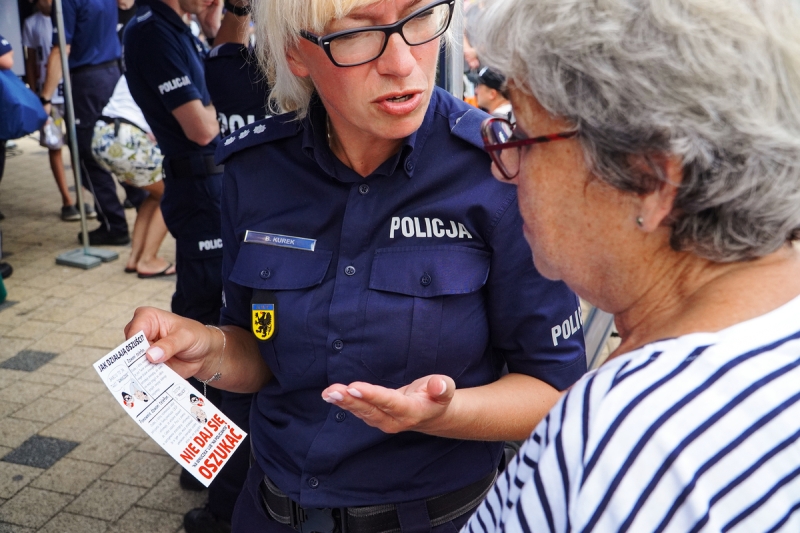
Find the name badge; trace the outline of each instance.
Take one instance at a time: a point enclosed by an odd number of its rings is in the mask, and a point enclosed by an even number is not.
[[[316,243],[316,239],[308,239],[299,237],[259,232],[251,230],[247,230],[244,237],[244,243],[254,243],[310,251],[314,251]]]

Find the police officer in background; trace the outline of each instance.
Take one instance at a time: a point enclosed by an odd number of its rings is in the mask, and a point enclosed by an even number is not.
[[[268,92],[265,80],[258,70],[256,58],[248,45],[250,33],[249,3],[243,0],[233,0],[224,4],[225,11],[212,48],[205,60],[205,76],[207,87],[216,111],[222,135],[265,117]],[[187,533],[220,533],[230,531],[230,524],[235,503],[244,482],[249,465],[250,445],[248,436],[244,445],[239,447],[210,486],[208,492],[208,500],[205,506],[188,511],[184,517],[184,528]],[[219,391],[218,399],[214,399],[222,411],[244,430],[249,433],[249,414],[252,395],[223,391]],[[184,470],[181,477],[187,478]],[[182,486],[188,485],[185,478]]]
[[[123,207],[117,195],[116,180],[94,160],[91,144],[95,124],[109,100],[121,75],[119,64],[121,50],[116,31],[118,20],[116,0],[62,0],[65,36],[72,86],[77,142],[83,183],[94,195],[98,221],[102,225],[89,233],[90,245],[123,245],[131,242]],[[53,45],[48,60],[46,77],[40,95],[46,112],[50,114],[51,100],[63,75],[57,31],[54,21]]]
[[[475,94],[478,106],[489,113],[493,116],[506,119],[514,123],[512,108],[505,85],[505,79],[502,75],[485,66],[478,71],[475,87]]]
[[[259,71],[254,51],[250,44],[250,30],[249,3],[245,0],[225,1],[225,12],[219,32],[205,62],[206,82],[213,103],[216,109],[222,137],[244,126],[264,118],[269,115],[266,109],[269,93],[264,75]]]
[[[503,440],[524,439],[586,367],[577,297],[563,283],[546,280],[535,268],[525,241],[514,188],[493,178],[480,135],[480,123],[489,116],[435,86],[438,55],[452,17],[462,9],[457,0],[259,0],[253,3],[257,52],[267,67],[271,104],[283,112],[231,133],[220,145],[216,156],[226,165],[222,210],[224,304],[220,332],[162,310],[141,307],[126,328],[128,336],[141,329],[151,342],[148,359],[167,363],[181,375],[209,379],[225,390],[257,393],[251,412],[252,465],[234,512],[232,531],[244,533],[383,533],[456,532],[492,485],[503,455]],[[555,326],[570,324],[569,332],[557,337]]]
[[[204,0],[150,0],[141,2],[135,18],[129,22],[124,34],[125,64],[129,90],[151,127],[164,157],[165,189],[161,207],[167,227],[176,240],[177,283],[172,300],[172,312],[208,324],[218,323],[222,288],[220,275],[221,263],[220,216],[219,208],[222,168],[214,164],[213,155],[219,136],[219,127],[204,77],[205,50],[181,18],[186,14],[197,14],[206,36],[213,38],[219,29],[222,0],[213,0],[209,6]]]

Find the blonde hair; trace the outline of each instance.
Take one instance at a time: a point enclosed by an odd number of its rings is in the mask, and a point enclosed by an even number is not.
[[[251,2],[257,47],[257,58],[271,88],[269,106],[272,111],[277,113],[296,112],[298,120],[306,115],[314,87],[310,78],[299,78],[291,72],[286,56],[287,52],[298,44],[299,32],[303,29],[319,34],[323,33],[326,25],[331,21],[345,17],[354,10],[361,7],[378,3],[384,0],[258,0]],[[444,42],[448,47],[452,41],[452,29],[461,13],[461,0],[457,0],[450,27],[443,37]]]

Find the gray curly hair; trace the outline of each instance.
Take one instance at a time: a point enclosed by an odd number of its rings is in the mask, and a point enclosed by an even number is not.
[[[344,17],[357,8],[377,3],[382,0],[253,0],[251,4],[257,45],[256,52],[261,69],[265,73],[271,89],[269,107],[275,113],[296,112],[298,118],[302,118],[306,115],[314,87],[309,78],[298,78],[291,72],[285,53],[298,44],[299,31],[303,29],[319,34],[324,32],[324,27],[333,20]],[[460,27],[457,20],[462,14],[461,0],[457,0],[450,26],[442,38],[445,46],[452,46],[453,39],[452,27]]]
[[[641,194],[655,189],[661,179],[651,158],[652,172],[642,172],[632,157],[671,153],[683,158],[683,177],[669,221],[672,227],[671,246],[721,263],[761,257],[800,237],[800,0],[499,0],[488,8],[478,40],[481,59],[506,75],[518,88],[533,95],[547,111],[575,123],[587,162],[596,176],[620,190]]]

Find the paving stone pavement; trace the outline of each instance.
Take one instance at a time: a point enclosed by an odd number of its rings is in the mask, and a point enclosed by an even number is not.
[[[179,465],[154,444],[113,399],[93,369],[91,364],[124,340],[123,329],[136,307],[146,304],[168,310],[175,277],[142,280],[123,271],[130,247],[103,247],[120,253],[119,259],[88,270],[55,265],[56,255],[78,248],[79,223],[60,221],[60,198],[49,167],[47,151],[31,137],[16,140],[18,147],[9,154],[0,189],[0,210],[7,218],[1,222],[3,258],[13,266],[14,274],[4,281],[9,296],[0,307],[0,533],[58,532],[63,533],[127,533],[183,532],[182,514],[205,502],[205,494],[185,491],[178,486]],[[167,260],[174,261],[174,240],[168,235],[160,251]],[[73,184],[68,151],[64,150],[68,182]],[[131,229],[136,212],[127,209]],[[88,220],[89,231],[97,227],[96,221]]]

